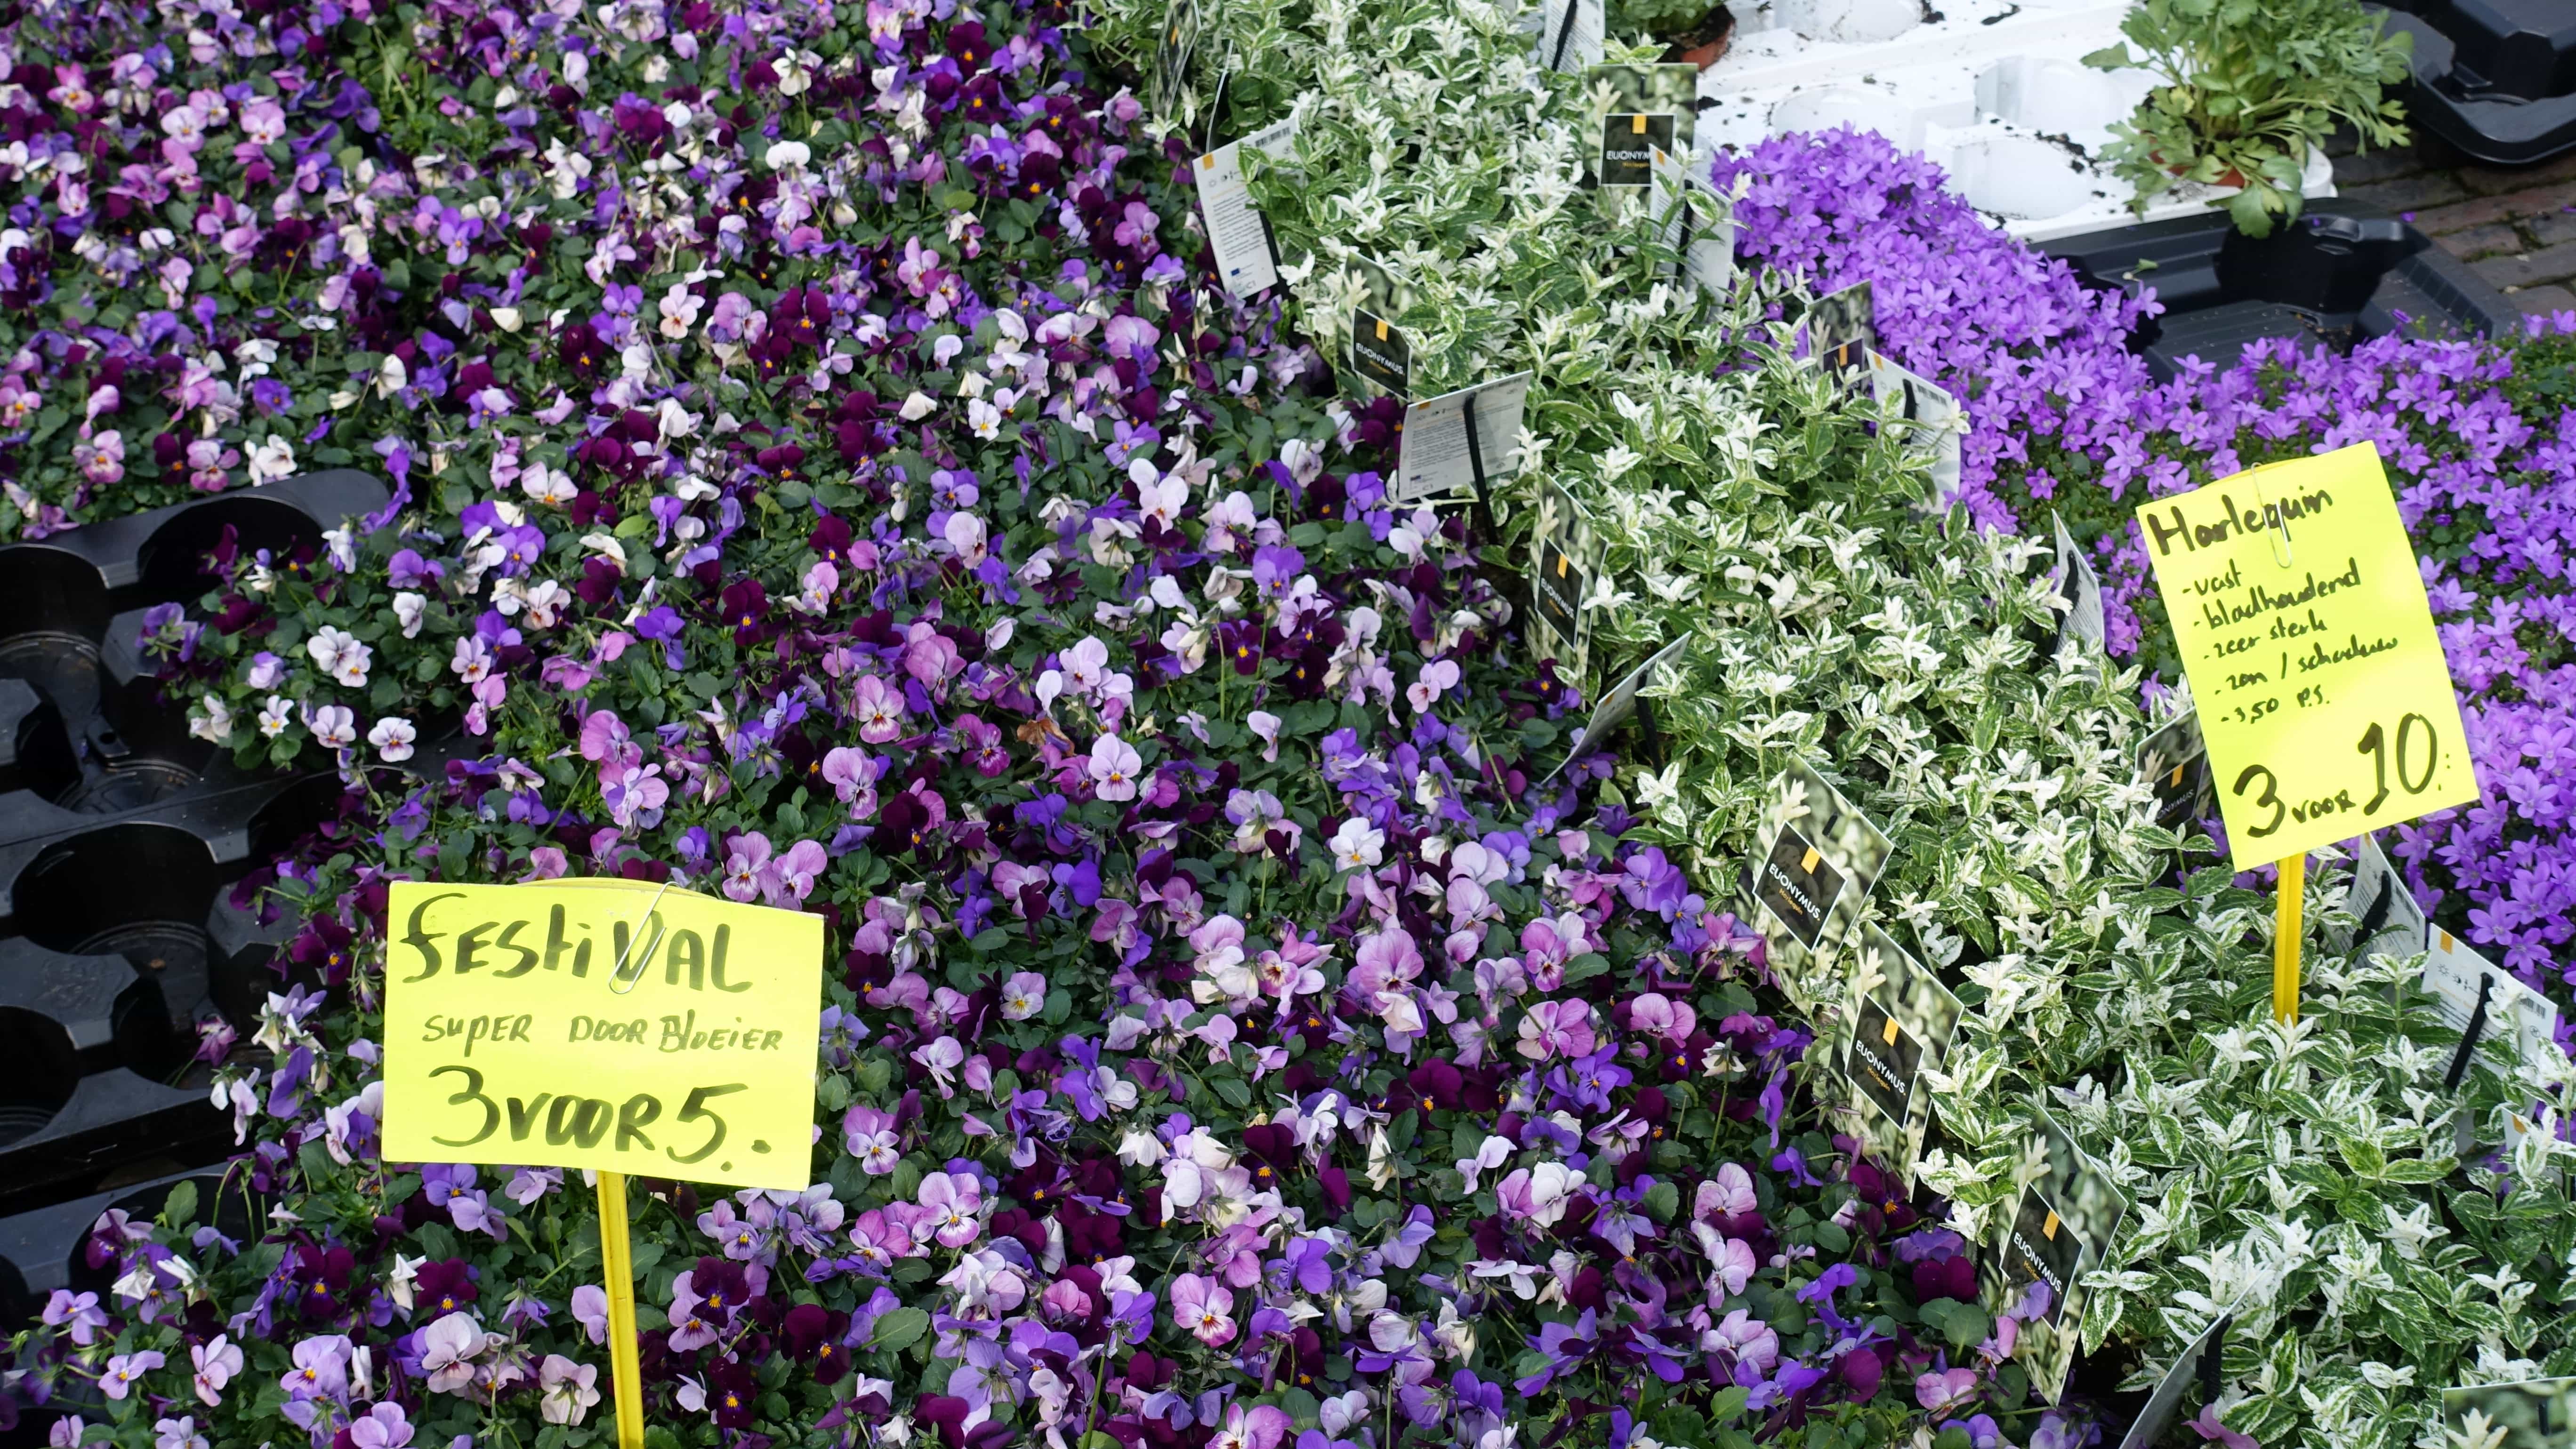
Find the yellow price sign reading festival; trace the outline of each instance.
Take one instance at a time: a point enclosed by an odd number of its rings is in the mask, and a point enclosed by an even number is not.
[[[2307,851],[2478,798],[2480,791],[2455,694],[2410,541],[2374,446],[2364,443],[2313,457],[2257,468],[2139,508],[2138,521],[2194,696],[2235,868],[2282,863],[2281,928],[2276,949],[2276,1009],[2295,1016],[2299,900]]]
[[[558,881],[510,886],[399,882],[391,888],[386,971],[384,1153],[389,1159],[585,1168],[748,1187],[800,1190],[810,1183],[823,927],[822,918],[625,881]]]
[[[645,1431],[625,1177],[628,1173],[794,1191],[809,1185],[824,938],[822,918],[624,880],[592,879],[507,886],[398,882],[390,888],[385,1003],[383,1150],[388,1160],[553,1166],[596,1170],[618,1446],[643,1449]]]

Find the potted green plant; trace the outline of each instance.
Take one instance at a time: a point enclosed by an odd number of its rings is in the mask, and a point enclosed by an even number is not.
[[[1612,30],[1622,35],[1644,34],[1665,45],[1665,63],[1690,63],[1704,70],[1726,53],[1736,22],[1724,0],[1713,4],[1708,0],[1618,0],[1613,7]]]
[[[2409,75],[2410,36],[2386,31],[2383,16],[2348,0],[2140,0],[2123,21],[2124,42],[2086,56],[2087,63],[2104,69],[2143,67],[2162,81],[2132,117],[2116,126],[2109,157],[2136,188],[2134,207],[2142,213],[2156,197],[2182,181],[2240,188],[2226,203],[2237,226],[2251,236],[2268,235],[2277,219],[2297,216],[2303,201],[2302,178],[2310,156],[2339,123],[2352,126],[2363,148],[2405,144],[2402,106],[2383,91]]]

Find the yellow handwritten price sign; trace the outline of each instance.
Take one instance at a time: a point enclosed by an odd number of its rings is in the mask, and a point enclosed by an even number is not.
[[[2196,700],[2236,868],[2241,870],[2477,798],[2479,791],[2454,692],[2414,555],[2375,449],[2367,444],[2240,474],[2139,509],[2139,520]]]
[[[566,880],[514,887],[397,882],[390,892],[385,1011],[384,1155],[398,1161],[526,1164],[595,1169],[619,1449],[644,1449],[644,1424],[625,1175],[629,1172],[751,1187],[801,1189],[809,1184],[823,933],[821,918],[621,880]]]
[[[2274,995],[2279,1015],[2296,1017],[2300,900],[2307,851],[2479,797],[2460,714],[2415,557],[2374,447],[2368,443],[2247,472],[2141,507],[2137,517],[2194,694],[2236,869],[2277,859],[2283,867]]]
[[[824,925],[819,917],[635,883],[561,882],[508,886],[396,883],[391,892],[385,1020],[385,1156],[398,1161],[508,1163],[595,1169],[742,1186],[799,1190],[809,1184]]]

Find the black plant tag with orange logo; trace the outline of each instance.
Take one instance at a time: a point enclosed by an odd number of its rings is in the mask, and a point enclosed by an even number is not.
[[[1794,827],[1783,826],[1763,866],[1756,893],[1793,935],[1810,948],[1817,945],[1835,903],[1847,884],[1844,874],[1824,858],[1821,850]]]

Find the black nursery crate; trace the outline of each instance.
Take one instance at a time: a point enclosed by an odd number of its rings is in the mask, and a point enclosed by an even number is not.
[[[219,1161],[233,1148],[229,1113],[214,1109],[194,1057],[199,1020],[219,1013],[246,1031],[275,978],[265,970],[277,936],[229,905],[227,887],[312,826],[338,791],[331,777],[244,774],[211,745],[187,735],[184,701],[162,702],[134,643],[144,608],[196,599],[210,586],[199,567],[229,526],[239,547],[284,559],[347,517],[383,506],[385,487],[365,473],[339,469],[0,547],[0,869],[0,1216]]]
[[[97,1294],[103,1305],[113,1301],[114,1264],[91,1266],[86,1249],[92,1228],[110,1210],[122,1210],[133,1220],[151,1220],[163,1212],[173,1191],[183,1182],[194,1184],[198,1202],[188,1221],[214,1230],[233,1243],[248,1243],[265,1230],[269,1203],[251,1187],[243,1164],[234,1163],[135,1182],[0,1219],[0,1341],[37,1321],[54,1290]],[[97,1423],[112,1409],[94,1385],[75,1373],[59,1377],[54,1395],[41,1410],[23,1411],[15,1428],[0,1430],[0,1449],[36,1449],[50,1442],[51,1425],[67,1414],[80,1414]]]
[[[267,1202],[251,1188],[244,1164],[234,1163],[173,1174],[91,1194],[0,1219],[0,1339],[36,1320],[53,1291],[92,1292],[108,1300],[115,1269],[89,1265],[84,1248],[91,1229],[106,1212],[122,1209],[133,1219],[148,1220],[162,1212],[173,1189],[183,1182],[195,1183],[198,1204],[190,1221],[213,1228],[236,1243],[257,1236],[264,1228]]]
[[[2401,330],[2412,336],[2511,336],[2522,326],[2514,303],[2410,226],[2367,203],[2328,199],[2309,202],[2303,214],[2259,240],[2237,232],[2224,211],[2061,238],[2038,244],[2045,253],[2068,263],[2087,286],[2135,293],[2152,288],[2165,312],[2142,323],[2129,340],[2160,381],[2175,377],[2181,359],[2195,355],[2222,369],[2237,363],[2248,343],[2283,336],[2349,349],[2363,340]]]
[[[2476,159],[2500,165],[2528,165],[2576,146],[2576,6],[2565,0],[2394,0],[2385,13],[2390,31],[2412,35],[2414,84],[2406,102],[2409,117]]]

